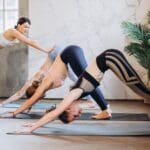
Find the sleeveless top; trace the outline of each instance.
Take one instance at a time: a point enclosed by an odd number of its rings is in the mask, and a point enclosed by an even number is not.
[[[18,40],[14,40],[12,41],[8,40],[4,37],[3,33],[0,33],[0,46],[5,47],[13,45],[18,42],[16,41]]]

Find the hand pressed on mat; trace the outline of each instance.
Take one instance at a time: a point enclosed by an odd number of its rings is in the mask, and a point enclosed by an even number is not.
[[[19,129],[12,132],[8,132],[7,134],[18,135],[28,135],[32,134],[30,130],[30,128],[22,128],[24,129]]]
[[[13,112],[5,112],[7,113],[0,114],[0,118],[14,118],[15,117]]]

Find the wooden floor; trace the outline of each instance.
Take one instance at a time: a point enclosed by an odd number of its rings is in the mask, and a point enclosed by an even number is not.
[[[60,150],[149,150],[150,148],[150,137],[148,136],[115,136],[69,136],[51,135],[46,136],[24,135],[8,135],[5,133],[19,129],[20,129],[22,124],[26,122],[33,122],[37,120],[33,120],[5,119],[1,119],[0,122],[0,143],[1,149],[8,150],[52,150],[50,149],[55,150],[53,149]],[[133,113],[145,113],[150,114],[150,105],[144,104],[143,102],[139,101],[135,101],[131,102],[127,101],[109,101],[110,104],[113,112],[121,112],[126,113],[124,112]],[[89,112],[94,112],[99,111],[98,107],[94,108],[96,109],[87,109],[84,111]],[[0,113],[7,111],[13,110],[15,108],[11,109],[5,108],[0,108]],[[54,123],[60,123],[59,121],[55,121]],[[35,110],[38,111],[40,110]],[[86,121],[89,122],[91,121]]]

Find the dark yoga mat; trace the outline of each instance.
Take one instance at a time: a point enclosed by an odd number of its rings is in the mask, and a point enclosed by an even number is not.
[[[120,120],[124,121],[128,120],[135,121],[149,121],[150,119],[147,114],[139,114],[123,113],[113,113],[112,116],[111,120]],[[17,118],[22,119],[38,119],[42,117],[43,115],[43,113],[34,113],[28,114],[25,113],[17,115]],[[54,104],[56,103],[37,103],[31,108],[40,109],[48,109],[56,105]],[[91,115],[91,113],[84,113],[76,120],[91,120],[92,113]],[[20,102],[16,102],[14,103],[10,103],[4,106],[7,108],[17,108],[21,106],[21,103]]]
[[[48,124],[46,128],[41,128],[37,129],[34,133],[30,134],[31,133],[20,133],[10,132],[6,134],[25,135],[58,135],[77,136],[96,136],[100,135],[107,136],[150,136],[150,122],[134,122],[136,121],[128,122],[121,121],[119,122],[110,122],[106,121],[98,124],[96,123],[89,123],[75,124],[66,124],[68,125],[62,124]]]
[[[121,113],[113,113],[112,116],[111,120],[116,121],[150,121],[150,117],[149,119],[148,114],[137,114]],[[16,118],[21,119],[38,119],[42,117],[43,115],[43,113],[38,112],[36,113],[32,113],[28,114],[26,113],[18,114],[16,117]],[[92,121],[92,120],[96,121],[93,119],[91,119],[92,113],[82,113],[82,115],[76,120],[88,120]]]

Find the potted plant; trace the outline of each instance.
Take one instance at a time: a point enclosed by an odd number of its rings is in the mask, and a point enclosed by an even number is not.
[[[126,46],[124,50],[130,55],[132,55],[136,58],[140,65],[141,65],[146,69],[148,70],[148,75],[147,73],[148,79],[148,87],[150,87],[150,10],[147,15],[147,22],[144,24],[139,24],[133,23],[126,21],[122,22],[122,25],[121,25],[123,29],[125,34],[128,38],[130,42],[129,41],[129,45]]]

